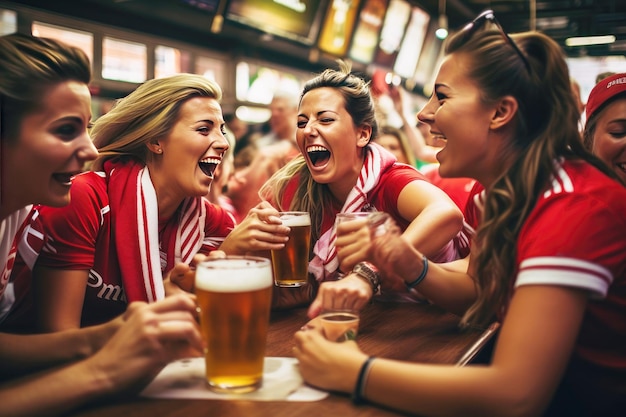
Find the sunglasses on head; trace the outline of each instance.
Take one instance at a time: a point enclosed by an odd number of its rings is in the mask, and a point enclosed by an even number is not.
[[[512,47],[523,62],[528,73],[531,74],[531,68],[527,59],[511,37],[506,33],[494,14],[493,10],[486,10],[479,15],[471,22],[466,25],[461,31],[465,33],[464,37],[464,41],[466,41],[473,36],[476,31],[485,25],[488,20],[497,27],[500,33],[511,47]]]

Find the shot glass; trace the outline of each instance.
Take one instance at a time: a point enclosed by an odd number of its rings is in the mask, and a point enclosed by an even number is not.
[[[358,334],[360,318],[358,311],[347,309],[325,309],[319,316],[319,322],[323,329],[327,339],[339,342],[349,340],[355,340]]]

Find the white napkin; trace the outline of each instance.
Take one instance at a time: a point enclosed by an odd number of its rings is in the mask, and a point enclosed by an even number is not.
[[[153,398],[186,399],[240,400],[273,401],[318,401],[328,396],[327,392],[317,390],[305,385],[297,367],[297,362],[296,358],[278,357],[266,357],[264,362],[263,381],[262,387],[255,391],[243,394],[227,394],[214,392],[209,389],[205,377],[205,369],[204,358],[194,358],[179,360],[168,364],[142,392],[141,396]]]

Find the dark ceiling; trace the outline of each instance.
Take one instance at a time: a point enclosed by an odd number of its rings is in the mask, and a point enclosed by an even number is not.
[[[211,33],[211,25],[214,14],[193,9],[179,0],[67,0],[61,1],[39,0],[23,0],[14,2],[68,15],[184,41],[222,50],[275,61],[283,61],[292,66],[307,68],[326,65],[332,58],[311,62],[310,49],[282,39],[262,37],[258,31],[247,29],[226,20],[219,34]],[[497,0],[445,0],[445,11],[451,29],[458,29],[486,8],[492,9],[507,32],[525,31],[535,27],[556,39],[564,48],[569,56],[597,55],[626,55],[626,0]],[[566,48],[563,41],[569,36],[600,35],[614,34],[618,41],[611,46]],[[444,0],[408,0],[413,4],[422,7],[432,15],[437,16]]]
[[[467,1],[455,0],[445,0],[446,13],[449,14],[450,26],[458,28],[484,9],[492,9],[505,30],[512,33],[534,29],[539,30],[549,35],[563,45],[568,55],[572,56],[591,55],[626,55],[626,0],[503,0],[471,0]],[[614,34],[618,40],[612,46],[576,47],[565,47],[564,42],[566,38],[575,36],[606,35]],[[413,2],[422,5],[434,11],[438,10],[439,0],[417,0]]]

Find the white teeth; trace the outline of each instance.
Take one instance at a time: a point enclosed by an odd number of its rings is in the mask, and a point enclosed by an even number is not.
[[[313,145],[306,148],[307,153],[308,152],[321,151],[327,151],[329,150],[324,147],[319,145]]]
[[[218,158],[214,158],[208,157],[210,158],[205,158],[200,161],[202,163],[209,163],[218,164],[222,161]]]

